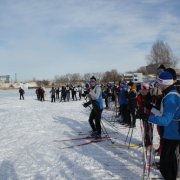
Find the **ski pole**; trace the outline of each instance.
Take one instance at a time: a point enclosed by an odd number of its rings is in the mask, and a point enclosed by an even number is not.
[[[110,121],[114,123],[112,124],[115,124],[116,116],[116,105],[113,109],[113,114],[112,112],[111,120]]]
[[[150,147],[149,152],[150,150],[149,160],[149,164],[150,166],[152,164],[152,155],[153,141],[152,143],[153,137],[152,139],[153,133],[153,124],[148,123],[149,128],[150,128],[149,132],[151,140],[150,138],[151,143],[150,141]],[[148,170],[148,176],[149,178],[150,174],[151,169],[149,165],[149,167]]]
[[[113,129],[120,134],[120,132],[118,128],[113,125],[104,117],[103,118],[108,125]]]
[[[131,139],[132,139],[133,130],[134,128],[132,126],[130,138],[129,142],[128,149],[130,148]]]
[[[140,119],[140,123],[141,131],[142,138],[143,150],[143,180],[145,179],[145,172],[146,174],[145,170],[146,172],[147,159],[147,155],[145,151],[144,135],[144,133],[143,122],[141,121],[144,121]]]
[[[101,123],[104,130],[107,135],[107,137],[110,137],[104,125],[102,122],[101,120]],[[111,138],[108,140],[110,140],[113,145],[114,143]]]
[[[130,131],[130,127],[129,127],[127,135],[125,140],[125,144],[126,144]]]

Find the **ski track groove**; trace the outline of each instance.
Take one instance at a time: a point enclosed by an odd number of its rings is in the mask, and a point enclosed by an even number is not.
[[[42,179],[57,180],[84,180],[84,178],[91,180],[103,179],[105,180],[134,179],[136,180],[141,178],[142,172],[142,148],[137,149],[113,148],[108,146],[112,145],[109,141],[105,141],[98,143],[94,143],[86,146],[60,150],[54,142],[55,139],[60,139],[65,138],[82,136],[81,134],[86,134],[89,130],[88,118],[90,110],[82,107],[82,101],[78,101],[61,103],[51,103],[48,92],[47,90],[46,102],[40,102],[35,100],[35,94],[32,90],[26,92],[24,101],[20,101],[17,91],[10,91],[8,97],[3,97],[4,90],[0,94],[1,99],[0,106],[1,121],[0,122],[0,136],[2,140],[0,143],[0,162],[2,167],[4,162],[8,161],[10,164],[6,167],[8,172],[8,167],[14,170],[10,173],[19,180],[33,180],[38,177]],[[108,111],[104,110],[102,121],[113,140],[115,138],[115,144],[120,144],[124,142],[128,129],[119,124],[115,123],[114,127],[120,131],[116,132],[109,124],[105,123],[103,118],[111,119],[112,111]],[[137,127],[134,131],[132,142],[135,143],[141,141],[140,136],[140,130],[138,134],[138,121],[137,123]],[[8,175],[3,173],[0,168],[0,175],[5,176],[2,178],[7,179]],[[76,144],[73,142],[63,143],[66,144],[71,145]]]

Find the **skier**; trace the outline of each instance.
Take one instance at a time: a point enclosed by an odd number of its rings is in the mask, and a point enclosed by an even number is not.
[[[153,135],[153,127],[151,123],[147,123],[149,122],[147,120],[151,112],[152,105],[151,104],[151,100],[152,98],[150,92],[150,87],[148,83],[142,83],[141,85],[141,89],[137,97],[138,111],[136,113],[136,117],[142,120],[143,121],[144,133],[144,143],[146,148],[147,148],[152,145]]]
[[[110,108],[109,107],[111,97],[112,93],[111,95],[111,89],[109,85],[107,84],[105,87],[104,94],[105,94],[104,98],[105,96],[105,101],[106,109]]]
[[[66,87],[66,98],[68,102],[70,99],[70,88],[68,84]]]
[[[78,86],[79,98],[79,100],[81,100],[82,92],[82,88],[79,84]]]
[[[73,101],[76,100],[77,102],[77,95],[76,97],[77,89],[77,88],[73,86],[72,89],[72,97]]]
[[[20,86],[19,90],[20,98],[21,101],[21,97],[24,101],[24,96],[25,92]]]
[[[137,102],[136,95],[137,95],[136,88],[135,84],[133,82],[129,82],[131,83],[128,83],[128,88],[129,90],[127,95],[129,107],[129,111],[130,115],[129,114],[130,119],[130,123],[129,127],[132,128],[136,127],[136,118],[135,114],[137,106]]]
[[[56,90],[56,99],[59,99],[59,95],[60,91],[58,87]]]
[[[38,89],[37,87],[35,91],[37,98],[37,100],[40,100],[40,96],[39,91],[40,87],[38,87]]]
[[[53,86],[50,92],[51,94],[51,102],[55,102],[55,97],[56,91],[54,87]]]
[[[167,71],[163,71],[159,76],[157,80],[160,88],[161,88],[164,95],[164,96],[163,100],[162,98],[160,115],[150,115],[148,119],[148,121],[159,125],[164,126],[163,136],[162,140],[163,142],[163,146],[162,151],[160,157],[160,171],[165,180],[176,180],[178,171],[179,150],[180,142],[179,122],[178,122],[180,115],[180,97],[173,83],[173,78],[172,74]]]
[[[120,124],[127,126],[130,126],[130,118],[128,112],[128,100],[127,95],[128,91],[127,93],[128,88],[127,83],[123,82],[120,84],[119,93],[118,91],[119,97],[119,102],[121,109],[122,122],[121,120]]]
[[[60,103],[63,99],[65,103],[66,99],[66,87],[64,86],[62,86],[61,91],[61,98]]]
[[[40,87],[39,89],[39,93],[40,99],[38,100],[42,101],[40,102],[45,101],[45,96],[44,98],[45,94],[45,89],[44,91],[43,87]]]
[[[101,87],[96,83],[96,79],[93,75],[90,79],[90,83],[89,94],[86,95],[89,97],[89,101],[83,104],[84,107],[88,107],[91,103],[92,105],[92,107],[91,112],[89,118],[89,123],[92,129],[92,136],[94,136],[96,140],[101,138],[101,116],[103,109],[103,105],[102,92]],[[95,119],[95,124],[94,122]]]

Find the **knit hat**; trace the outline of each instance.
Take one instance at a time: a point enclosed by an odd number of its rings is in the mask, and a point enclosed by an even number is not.
[[[162,64],[157,68],[157,74],[160,75],[164,70],[165,72],[166,67]]]
[[[85,83],[85,88],[88,89],[90,88],[90,84],[89,83]]]
[[[173,80],[176,80],[177,79],[177,75],[175,70],[172,68],[168,68],[164,71],[168,71],[170,74],[171,72],[171,74],[173,78]]]
[[[142,89],[148,90],[150,88],[149,84],[144,82],[144,83],[141,84],[141,89],[144,90]]]
[[[165,71],[161,73],[157,79],[158,84],[165,85],[167,85],[168,86],[173,84],[173,77],[171,73],[167,71]]]
[[[90,81],[95,82],[96,82],[96,79],[93,75],[90,79]]]
[[[167,68],[162,64],[156,69],[161,69],[165,70]]]

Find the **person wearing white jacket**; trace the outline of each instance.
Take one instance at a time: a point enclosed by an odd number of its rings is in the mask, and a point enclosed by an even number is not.
[[[90,85],[88,97],[89,97],[89,101],[83,104],[84,107],[86,107],[92,104],[92,109],[89,118],[89,123],[92,129],[92,132],[96,139],[101,138],[101,115],[103,110],[103,106],[102,91],[100,86],[96,84],[96,79],[93,75],[90,79]],[[95,120],[95,124],[94,122]]]

